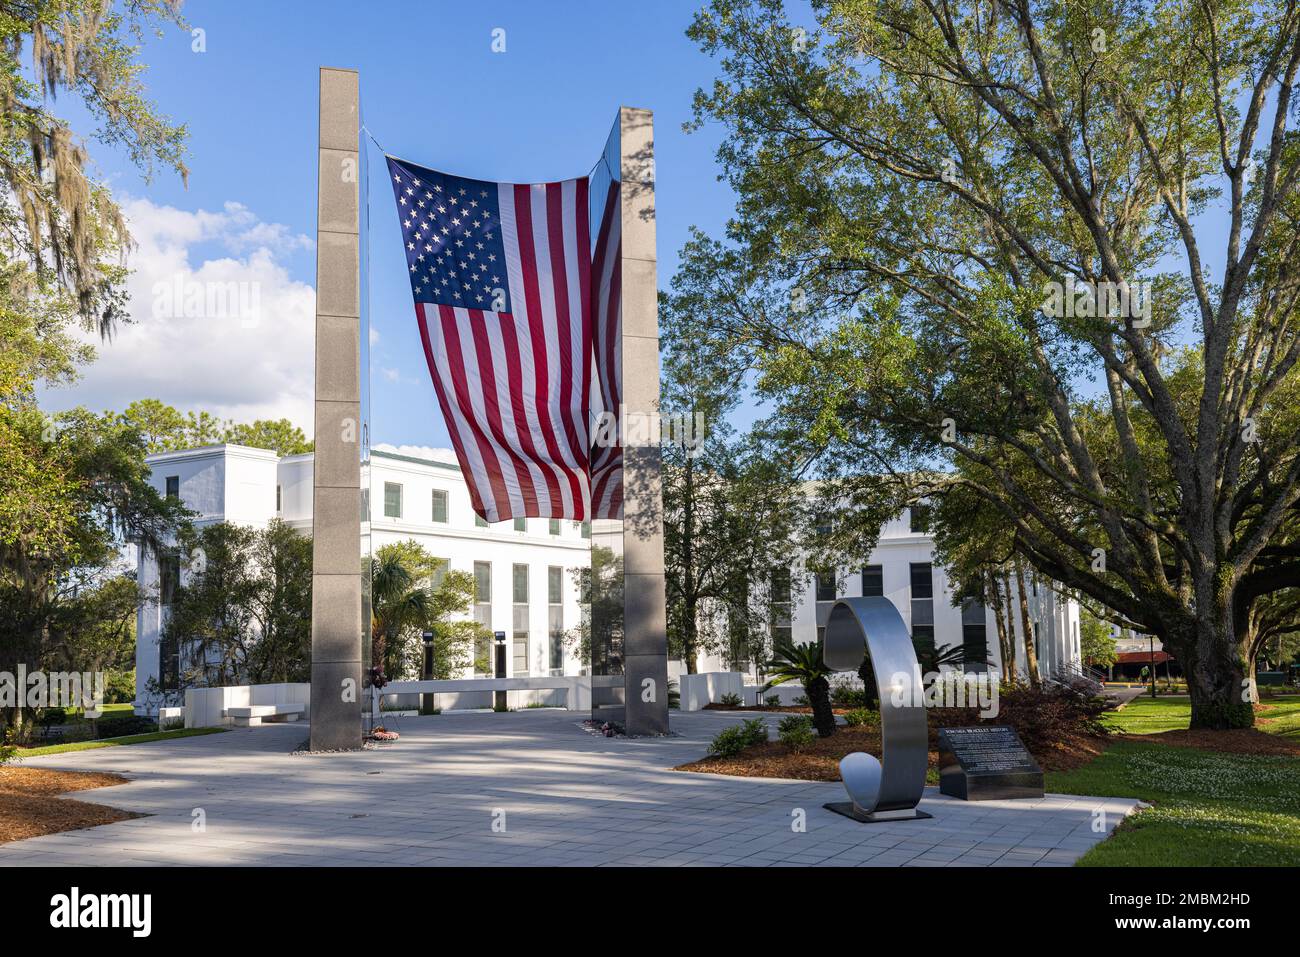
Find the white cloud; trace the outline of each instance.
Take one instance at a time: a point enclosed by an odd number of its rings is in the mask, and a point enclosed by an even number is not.
[[[120,325],[111,342],[93,340],[98,356],[72,387],[48,391],[43,401],[54,410],[80,405],[95,409],[121,409],[135,399],[154,397],[184,410],[202,411],[237,420],[286,417],[310,433],[313,417],[314,343],[314,288],[290,277],[284,259],[295,251],[311,248],[311,240],[283,225],[263,222],[243,205],[229,201],[220,212],[182,210],[140,199],[123,204],[136,246],[128,260],[133,272],[127,284],[132,322]]]
[[[415,445],[394,445],[386,443],[380,443],[372,446],[372,450],[383,451],[443,463],[457,465],[458,461],[454,449]]]

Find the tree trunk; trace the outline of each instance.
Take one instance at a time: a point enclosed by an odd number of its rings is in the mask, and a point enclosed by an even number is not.
[[[698,638],[697,615],[697,601],[693,595],[689,593],[683,603],[683,658],[688,674],[697,674],[697,642]]]
[[[864,686],[864,706],[870,709],[876,709],[879,703],[877,697],[877,685],[873,666],[869,655],[865,655],[858,669],[858,675]]]
[[[1027,577],[1018,556],[1014,563],[1020,614],[1027,670],[1031,687],[1038,688],[1041,682],[1032,626],[1030,618],[1027,595],[1028,587]]]
[[[1183,664],[1191,703],[1191,727],[1217,730],[1253,727],[1254,713],[1247,647],[1236,638],[1230,616],[1222,614],[1216,622],[1212,616],[1199,617],[1166,636],[1161,635],[1162,641]]]
[[[1005,620],[1003,616],[1003,603],[997,578],[991,568],[985,571],[985,586],[994,615],[1002,671],[1004,679],[1013,676],[1015,672],[1014,649],[1008,639]]]
[[[814,726],[820,738],[827,738],[833,735],[836,729],[835,720],[830,698],[830,687],[828,679],[824,677],[818,677],[804,686],[806,694],[810,702]]]
[[[1012,604],[1013,598],[1008,567],[1004,565],[1001,570],[999,578],[1001,590],[999,594],[999,601],[1002,617],[1002,625],[1006,633],[1006,658],[1007,666],[1006,677],[1014,681],[1019,675],[1019,667],[1016,656],[1015,633]]]

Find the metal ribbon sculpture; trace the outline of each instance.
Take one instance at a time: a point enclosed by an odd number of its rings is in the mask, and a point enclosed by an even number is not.
[[[857,671],[866,652],[874,669],[880,708],[882,751],[880,760],[858,751],[841,760],[841,774],[852,803],[828,804],[824,807],[863,822],[926,818],[931,816],[915,809],[923,794],[928,761],[927,717],[921,695],[921,674],[912,639],[896,607],[885,597],[840,598],[832,607],[824,630],[823,661],[833,671]]]

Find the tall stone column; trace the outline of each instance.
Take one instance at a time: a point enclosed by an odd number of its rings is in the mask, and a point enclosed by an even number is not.
[[[361,475],[360,278],[359,186],[361,171],[359,147],[359,78],[356,71],[322,67],[320,71],[315,359],[315,405],[313,489],[312,660],[311,672],[310,741],[311,750],[359,749],[362,745],[361,714],[362,624],[362,566],[360,553]]]
[[[629,735],[661,734],[668,731],[668,692],[659,409],[659,379],[653,139],[653,116],[650,110],[623,107],[610,137],[601,175],[593,178],[592,202],[602,202],[607,177],[620,179],[621,239],[621,320],[615,347],[621,358],[623,408],[617,411],[623,443],[623,519],[593,521],[593,600],[592,605],[593,717],[620,719]],[[610,682],[620,671],[622,680]]]

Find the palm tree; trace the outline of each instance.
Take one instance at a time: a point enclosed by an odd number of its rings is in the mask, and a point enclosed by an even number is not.
[[[396,639],[407,625],[422,625],[429,617],[431,610],[431,595],[428,589],[420,585],[399,554],[380,551],[371,561],[372,645],[372,662],[383,667],[387,675],[397,672],[396,663],[388,660],[389,650],[396,651]]]
[[[814,725],[820,737],[830,737],[835,731],[835,720],[830,699],[830,686],[828,677],[832,672],[823,662],[823,643],[819,640],[814,643],[804,644],[783,643],[775,648],[773,659],[765,664],[765,669],[770,676],[762,691],[766,692],[771,687],[792,681],[800,681],[812,707]]]

